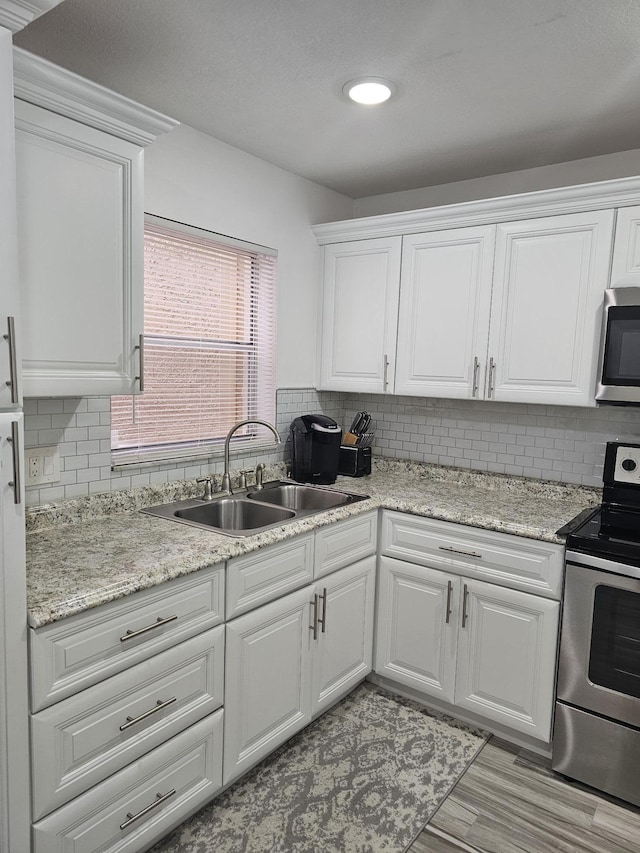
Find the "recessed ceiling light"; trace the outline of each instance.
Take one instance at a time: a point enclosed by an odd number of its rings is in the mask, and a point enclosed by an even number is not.
[[[375,77],[366,77],[349,81],[343,88],[343,93],[350,99],[360,104],[367,105],[374,105],[382,103],[386,101],[396,93],[397,87],[390,81],[383,78]]]

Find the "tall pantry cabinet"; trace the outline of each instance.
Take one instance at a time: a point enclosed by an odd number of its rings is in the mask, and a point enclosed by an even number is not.
[[[12,54],[12,33],[0,25],[0,265],[3,280],[0,289],[0,853],[10,853],[29,850],[29,809],[26,609],[24,491],[21,473],[23,424],[20,367],[20,324],[18,300],[18,264],[16,214]]]

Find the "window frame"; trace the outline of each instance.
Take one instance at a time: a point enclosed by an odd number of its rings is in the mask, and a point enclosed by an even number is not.
[[[111,469],[115,470],[130,467],[139,467],[211,459],[222,456],[226,434],[206,439],[194,439],[129,447],[113,448],[113,423],[111,423]],[[247,418],[269,419],[258,411],[257,389],[259,382],[259,344],[255,343],[257,321],[260,311],[257,277],[252,274],[249,281],[251,309],[250,338],[254,340],[253,346],[249,341],[212,340],[204,342],[202,338],[152,334],[148,334],[143,330],[143,345],[169,346],[173,343],[188,348],[224,351],[245,352],[248,356],[248,388],[253,388],[253,393],[248,392],[242,398],[248,411]],[[144,219],[146,238],[147,226],[180,235],[208,241],[215,245],[248,253],[253,256],[249,261],[254,268],[258,263],[258,255],[273,257],[277,261],[278,253],[275,249],[246,241],[146,212]],[[249,453],[258,452],[265,448],[273,449],[271,436],[260,436],[258,431],[249,427],[243,432],[237,433],[232,437],[231,448],[233,452]],[[273,330],[271,346],[273,381],[273,418],[275,422],[277,392],[275,375],[277,352],[277,272],[274,268],[271,312],[269,316]],[[137,395],[131,395],[133,416],[135,417],[135,407]]]

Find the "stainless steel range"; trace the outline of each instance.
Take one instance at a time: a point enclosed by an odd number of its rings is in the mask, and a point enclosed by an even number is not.
[[[605,461],[603,503],[567,537],[565,589],[561,635],[552,765],[556,771],[640,806],[640,446],[612,442],[607,445]]]

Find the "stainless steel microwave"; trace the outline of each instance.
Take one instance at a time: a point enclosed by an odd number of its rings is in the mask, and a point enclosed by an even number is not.
[[[621,287],[605,290],[604,300],[603,321],[597,382],[595,398],[599,404],[640,405],[640,287]]]

